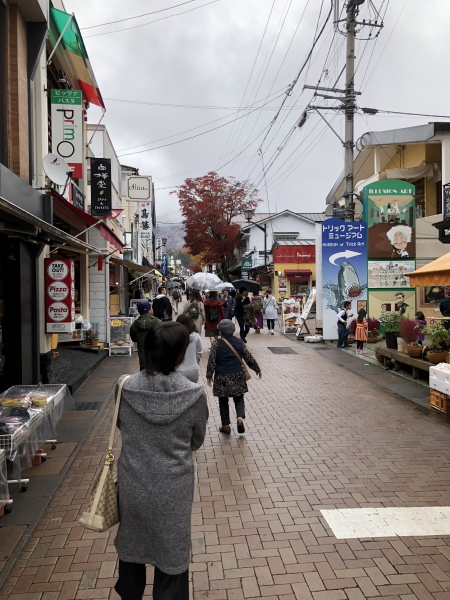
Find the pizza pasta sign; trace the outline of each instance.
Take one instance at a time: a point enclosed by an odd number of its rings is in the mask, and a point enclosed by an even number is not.
[[[75,293],[75,282],[74,261],[69,259],[45,259],[46,283],[46,299],[45,303],[46,311],[46,333],[65,333],[74,331],[75,327],[75,307],[74,303]]]

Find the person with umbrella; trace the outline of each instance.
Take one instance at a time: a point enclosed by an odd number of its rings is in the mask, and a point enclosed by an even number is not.
[[[235,303],[235,315],[239,325],[240,329],[240,337],[243,342],[247,344],[246,337],[249,331],[250,327],[244,323],[244,307],[250,303],[250,299],[248,297],[248,290],[244,287],[240,287],[239,292],[236,296]]]
[[[219,335],[218,325],[224,318],[224,310],[222,301],[218,299],[217,291],[210,291],[208,298],[204,301],[205,313],[206,317],[205,324],[205,336],[217,340]]]

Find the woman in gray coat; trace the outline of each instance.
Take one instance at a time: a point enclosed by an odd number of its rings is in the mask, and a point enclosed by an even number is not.
[[[154,600],[189,600],[188,570],[191,546],[191,514],[195,483],[195,464],[192,454],[203,444],[208,416],[207,400],[204,387],[191,382],[174,370],[182,363],[189,341],[188,329],[179,323],[167,322],[150,330],[145,340],[146,370],[131,376],[124,384],[119,415],[119,424],[122,440],[122,448],[118,463],[118,488],[120,523],[115,543],[119,558],[119,577],[115,588],[122,600],[142,600],[146,582],[146,564],[155,565],[153,596]]]

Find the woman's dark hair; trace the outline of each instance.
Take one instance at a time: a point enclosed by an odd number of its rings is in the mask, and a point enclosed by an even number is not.
[[[186,314],[181,314],[177,317],[176,322],[180,323],[187,328],[189,334],[196,332],[197,332],[197,329],[194,321],[190,315]]]
[[[358,312],[358,323],[362,323],[366,316],[366,312],[365,309],[361,308]]]
[[[149,375],[154,375],[158,372],[167,375],[174,371],[181,364],[184,359],[187,348],[189,344],[189,336],[187,328],[180,323],[170,321],[156,326],[148,331],[144,341],[144,349],[147,366],[146,373]]]
[[[234,289],[230,289],[229,291],[229,295],[233,298],[235,298],[236,294],[236,290]]]
[[[419,311],[415,313],[415,316],[418,321],[419,320],[426,321],[426,319],[424,313],[420,311]]]
[[[217,300],[218,297],[217,292],[218,291],[210,291],[209,294],[208,300]]]
[[[239,288],[239,293],[241,294],[246,291],[246,288],[243,286]]]
[[[202,302],[202,297],[201,299],[200,291],[196,289],[194,289],[190,291],[190,296],[189,300],[191,301],[193,300],[198,302]]]

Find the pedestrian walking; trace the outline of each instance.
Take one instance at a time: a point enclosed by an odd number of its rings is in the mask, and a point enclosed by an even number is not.
[[[150,329],[161,323],[160,319],[153,316],[150,302],[146,300],[137,303],[136,308],[140,315],[140,317],[133,322],[130,329],[130,336],[133,342],[137,343],[140,371],[144,370],[146,368],[144,344],[145,337]]]
[[[368,337],[367,330],[367,325],[366,312],[363,308],[358,311],[357,321],[356,325],[355,338],[357,342],[357,348],[356,352],[360,354],[364,354],[364,342],[367,342]]]
[[[183,375],[189,380],[195,383],[197,383],[199,375],[199,369],[198,365],[201,359],[203,352],[203,348],[201,338],[196,329],[193,319],[187,314],[182,314],[177,317],[176,322],[180,323],[185,326],[189,334],[189,344],[183,361],[177,368],[175,371]]]
[[[179,323],[170,322],[151,328],[145,339],[146,370],[128,378],[123,387],[119,414],[122,448],[118,463],[118,494],[120,522],[115,543],[119,559],[119,578],[114,588],[122,600],[142,600],[146,583],[146,564],[154,565],[153,599],[165,599],[189,600],[189,568],[191,548],[191,515],[196,475],[195,463],[192,452],[198,450],[203,444],[208,416],[207,400],[204,387],[189,381],[175,370],[183,361],[189,342],[188,329]]]
[[[427,322],[424,313],[420,311],[418,311],[415,315],[416,321],[416,325],[419,332],[418,335],[418,342],[422,347],[423,341],[424,343],[425,335],[424,330],[427,324]]]
[[[274,330],[275,320],[278,319],[278,306],[276,301],[272,294],[271,290],[269,289],[263,302],[263,308],[267,323],[268,330],[271,335],[274,335]]]
[[[347,338],[349,334],[349,331],[347,327],[347,321],[349,317],[353,316],[353,313],[348,315],[348,312],[351,308],[351,301],[346,301],[342,310],[338,312],[337,318],[338,318],[337,324],[338,332],[338,341],[337,348],[343,348],[351,346],[347,342]]]
[[[218,326],[220,322],[224,319],[224,313],[222,301],[218,299],[216,291],[210,291],[208,297],[204,302],[205,314],[206,319],[205,322],[205,336],[209,338],[213,338],[217,339],[219,335]]]
[[[252,304],[254,309],[254,316],[255,322],[253,326],[255,330],[255,333],[259,334],[263,328],[263,298],[259,295],[253,295],[251,299]]]
[[[175,314],[178,315],[178,309],[179,303],[181,299],[181,293],[179,289],[175,287],[172,293],[173,305],[175,310]]]
[[[152,305],[153,311],[154,316],[164,322],[172,320],[172,306],[170,301],[167,295],[167,289],[163,286],[158,287],[158,294]]]
[[[232,319],[234,315],[235,303],[234,298],[229,294],[228,290],[224,290],[222,299],[224,310],[224,315],[226,319]]]
[[[220,432],[231,434],[229,406],[229,397],[233,397],[236,412],[238,433],[245,433],[245,407],[244,394],[248,392],[246,372],[243,361],[262,378],[262,373],[257,362],[248,350],[242,340],[234,336],[235,326],[231,320],[223,319],[218,326],[222,338],[213,343],[206,370],[207,385],[213,388],[213,395],[219,398],[219,405],[221,420]]]
[[[200,336],[206,319],[205,312],[205,308],[199,291],[191,288],[189,301],[187,301],[184,307],[183,312],[184,314],[188,314],[193,320],[197,331]]]
[[[239,288],[239,292],[236,296],[235,312],[235,316],[240,328],[240,337],[246,344],[246,337],[249,331],[250,327],[244,324],[244,307],[251,303],[248,297],[248,290],[244,287]]]

